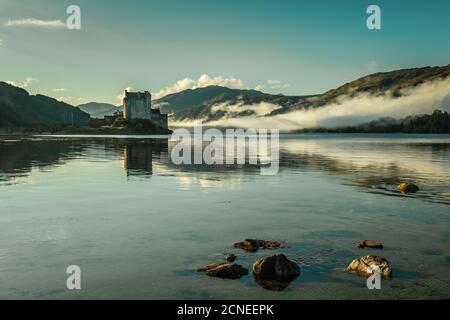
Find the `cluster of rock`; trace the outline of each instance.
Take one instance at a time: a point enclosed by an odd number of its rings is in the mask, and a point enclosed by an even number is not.
[[[272,290],[281,290],[287,287],[294,279],[300,275],[300,267],[294,262],[290,260],[283,254],[279,254],[260,259],[254,263],[252,269],[255,281],[263,287]],[[214,263],[202,268],[197,269],[198,272],[203,272],[208,276],[232,279],[238,279],[249,273],[247,269],[238,264],[232,263],[237,257],[233,254],[226,254],[225,258],[229,263]],[[266,240],[246,239],[233,245],[234,247],[242,249],[249,252],[256,252],[259,248],[268,249],[274,249],[287,247],[286,243]]]
[[[362,276],[369,277],[377,271],[383,276],[387,278],[392,277],[392,268],[390,264],[386,258],[380,256],[374,255],[366,255],[353,260],[348,266],[347,269],[348,271],[356,273]],[[362,248],[382,249],[383,245],[377,241],[371,240],[361,240],[357,245],[357,247]]]
[[[300,275],[300,267],[294,262],[290,260],[283,254],[278,254],[260,259],[253,263],[252,271],[255,281],[264,288],[272,290],[283,290],[295,279]],[[375,255],[366,255],[353,260],[346,269],[359,275],[368,277],[378,271],[382,276],[387,278],[392,276],[392,268],[389,262],[383,257]],[[249,270],[238,264],[232,262],[237,258],[235,254],[230,253],[225,255],[227,262],[211,264],[197,270],[199,272],[204,272],[207,276],[231,279],[237,279],[249,274]],[[246,239],[234,244],[234,248],[239,248],[249,252],[256,252],[259,248],[268,249],[287,248],[286,242],[280,242],[265,240]],[[356,244],[359,248],[382,249],[383,245],[377,241],[371,240],[363,240]]]

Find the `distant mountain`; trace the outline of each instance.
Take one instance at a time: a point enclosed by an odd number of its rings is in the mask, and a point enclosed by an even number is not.
[[[42,95],[31,95],[25,90],[8,84],[4,82],[0,82],[0,127],[25,127],[52,126],[64,124],[85,125],[89,122],[90,115],[77,108],[53,98]]]
[[[174,94],[168,95],[153,102],[153,105],[159,107],[163,113],[173,114],[174,118],[179,120],[203,118],[209,120],[214,120],[226,116],[236,117],[249,115],[258,114],[258,110],[238,109],[232,111],[213,107],[223,104],[230,105],[253,105],[258,106],[259,104],[268,103],[279,105],[288,108],[292,108],[313,98],[315,96],[295,96],[273,95],[254,90],[232,89],[219,86],[209,86],[203,88],[191,89],[185,90]]]
[[[91,103],[82,104],[77,106],[79,109],[89,114],[93,118],[102,118],[105,116],[110,116],[119,111],[121,111],[121,107],[110,104],[105,103],[89,102]]]
[[[393,98],[400,97],[403,89],[417,86],[424,83],[446,78],[450,75],[450,65],[442,67],[430,67],[407,69],[371,74],[321,94],[305,96],[290,96],[266,94],[255,90],[246,90],[232,89],[216,86],[186,90],[166,96],[154,101],[154,105],[159,106],[163,112],[172,113],[171,121],[177,121],[201,119],[205,121],[210,121],[225,118],[237,118],[250,115],[265,116],[287,113],[291,111],[321,107],[338,101],[338,97],[344,96],[351,97],[364,93],[375,95],[389,95]],[[270,105],[277,107],[271,109]]]
[[[254,90],[233,89],[219,86],[208,86],[208,87],[193,89],[189,89],[173,94],[168,95],[153,102],[155,106],[159,105],[162,111],[168,113],[177,113],[189,109],[199,107],[204,107],[209,105],[227,102],[232,103],[243,101],[250,103],[258,103],[262,101],[275,100],[286,103],[298,102],[302,98],[298,97],[286,97],[282,95],[273,95]]]
[[[381,95],[388,94],[393,98],[402,96],[401,90],[408,88],[415,87],[424,83],[436,80],[442,80],[446,78],[450,75],[450,65],[441,67],[429,67],[405,69],[387,72],[375,73],[345,84],[335,89],[330,90],[319,96],[316,100],[311,103],[310,107],[318,107],[335,102],[338,97],[345,95],[349,97],[353,97],[361,93],[367,93],[373,95]]]

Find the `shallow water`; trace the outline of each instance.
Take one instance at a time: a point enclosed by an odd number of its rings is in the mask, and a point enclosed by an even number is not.
[[[204,165],[176,166],[169,160],[173,144],[162,137],[39,137],[27,139],[0,139],[0,298],[51,299],[82,298],[192,299],[257,298],[282,299],[403,299],[450,298],[450,135],[343,135],[283,135],[280,141],[280,172],[274,176],[262,176],[258,167],[248,165],[208,166]],[[255,260],[281,251],[301,266],[301,275],[283,291],[269,291],[259,286],[250,275],[237,280],[216,279],[197,273],[195,269],[210,263],[223,261],[224,252],[233,252],[238,256],[237,263],[249,268]],[[384,255],[393,265],[393,279],[382,281],[382,290],[368,290],[364,279],[344,271],[346,266],[353,258],[370,253]],[[289,243],[289,248],[246,253],[232,247],[233,243],[246,238],[283,240]],[[82,291],[66,290],[66,267],[77,264],[82,269]],[[404,195],[397,192],[395,186],[400,180],[419,184],[418,194]],[[361,239],[374,239],[384,243],[384,250],[359,249],[354,245]]]

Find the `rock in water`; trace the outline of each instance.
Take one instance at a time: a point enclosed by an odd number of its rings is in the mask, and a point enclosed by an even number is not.
[[[410,183],[400,183],[397,187],[398,190],[403,193],[416,193],[418,190],[419,192],[419,187],[417,185]]]
[[[230,262],[234,262],[236,259],[237,258],[235,254],[231,253],[225,255],[225,259]]]
[[[383,247],[384,246],[380,243],[376,241],[372,240],[362,240],[364,241],[360,241],[357,245],[357,247],[362,248],[369,248],[382,249]]]
[[[227,263],[215,263],[207,266],[196,271],[201,272],[205,272],[206,275],[213,277],[225,278],[230,279],[239,279],[244,275],[248,275],[248,270],[239,265],[235,264]]]
[[[253,266],[253,273],[256,282],[264,288],[271,290],[284,290],[294,279],[300,275],[300,269],[298,265],[290,260],[283,254],[275,255],[256,261]]]
[[[264,258],[255,262],[253,266],[253,271],[254,275],[260,279],[267,280],[292,280],[300,275],[300,269],[298,265],[294,262],[290,261],[284,254],[280,254]]]
[[[392,269],[389,263],[385,258],[378,256],[371,255],[367,255],[359,258],[352,261],[347,268],[348,271],[355,272],[363,276],[369,277],[373,274],[374,270],[369,267],[378,267],[382,276],[387,277],[385,278],[391,277],[392,273]]]
[[[268,249],[274,249],[287,247],[287,245],[285,242],[281,242],[266,240],[249,239],[245,239],[245,240],[238,242],[234,244],[234,247],[242,249],[249,252],[254,252],[258,250],[259,248]]]
[[[234,247],[242,249],[246,251],[253,252],[257,251],[259,247],[259,242],[258,240],[250,239],[245,239],[244,241],[238,242],[234,244]]]
[[[198,268],[197,271],[198,272],[205,272],[211,269],[213,269],[221,266],[227,264],[225,263],[212,263],[214,264],[210,264],[202,268]]]
[[[287,247],[287,244],[284,242],[273,241],[267,240],[258,240],[258,242],[259,246],[265,249],[274,249],[283,248]]]

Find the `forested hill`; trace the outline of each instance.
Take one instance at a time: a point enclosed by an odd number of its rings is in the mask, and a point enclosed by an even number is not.
[[[35,127],[42,126],[47,127],[67,124],[82,125],[86,125],[90,119],[90,115],[73,106],[44,95],[31,95],[25,90],[11,85],[4,82],[0,82],[0,127]]]

